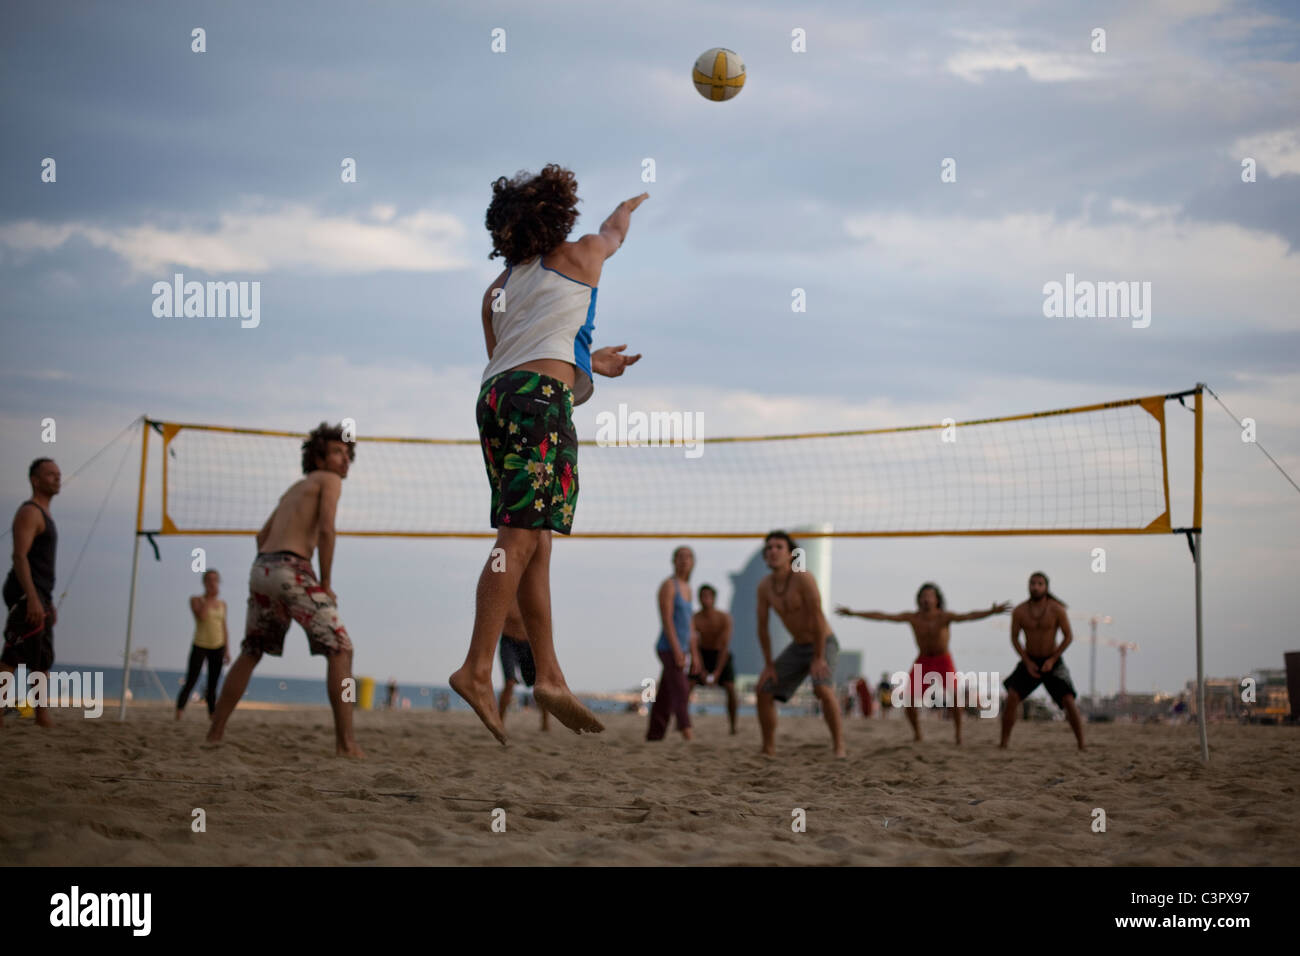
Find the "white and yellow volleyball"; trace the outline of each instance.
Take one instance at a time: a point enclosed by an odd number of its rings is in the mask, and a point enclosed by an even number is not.
[[[698,57],[693,72],[693,82],[698,92],[705,98],[712,101],[721,101],[731,99],[742,90],[745,80],[745,67],[742,59],[737,53],[725,48],[713,48],[706,51]]]

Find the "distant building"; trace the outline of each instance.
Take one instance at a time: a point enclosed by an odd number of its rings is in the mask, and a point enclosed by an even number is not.
[[[763,668],[763,660],[758,641],[757,616],[757,587],[761,579],[769,573],[762,556],[763,543],[760,538],[753,554],[740,571],[731,573],[733,633],[731,647],[738,681],[750,685]],[[830,596],[831,574],[831,537],[800,537],[811,528],[785,528],[804,552],[806,573],[812,574],[816,580],[821,594],[823,612],[829,621],[832,617],[832,605]],[[776,613],[769,612],[769,629],[772,654],[776,657],[793,639]],[[858,652],[841,653],[835,676],[837,683],[858,676],[862,657]],[[831,531],[831,525],[821,525],[814,530]]]

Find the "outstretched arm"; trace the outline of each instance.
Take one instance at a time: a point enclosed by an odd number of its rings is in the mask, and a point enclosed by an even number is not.
[[[1008,611],[1011,607],[1010,602],[1004,602],[992,605],[989,609],[981,611],[974,611],[963,614],[953,614],[949,617],[951,622],[969,621],[982,619]]]
[[[836,607],[836,613],[841,616],[853,616],[871,620],[895,622],[908,622],[913,618],[909,611],[896,614],[873,611],[854,611],[845,606],[841,605]]]

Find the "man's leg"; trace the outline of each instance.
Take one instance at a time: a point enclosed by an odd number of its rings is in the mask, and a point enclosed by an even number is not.
[[[1085,749],[1081,714],[1078,709],[1074,695],[1068,694],[1063,697],[1061,704],[1070,725],[1075,734],[1079,750]]]
[[[4,673],[13,675],[15,671],[15,667],[0,662],[0,673]],[[0,703],[0,728],[4,727],[4,706]],[[15,686],[15,700],[21,695],[22,690]],[[12,677],[8,680],[13,681]]]
[[[951,709],[952,717],[955,728],[955,741],[959,746],[962,742],[962,721],[963,717],[962,708],[954,705]]]
[[[475,622],[465,662],[449,679],[449,684],[473,709],[480,719],[499,742],[506,744],[505,730],[497,710],[497,702],[491,686],[491,673],[494,651],[500,638],[506,615],[529,565],[544,539],[549,547],[549,531],[501,527],[498,531],[494,549],[484,566],[477,585]],[[530,639],[534,644],[533,623],[524,616]],[[503,557],[501,570],[493,569]],[[498,548],[502,553],[500,559],[496,553]]]
[[[336,754],[341,756],[364,757],[364,753],[354,740],[352,719],[353,703],[343,701],[344,682],[353,680],[352,669],[353,652],[349,649],[332,651],[328,654],[327,669],[327,689],[333,714],[336,734]],[[231,682],[228,676],[227,685]]]
[[[731,735],[735,735],[738,732],[736,727],[738,710],[738,699],[735,689],[734,682],[729,682],[723,685],[727,696],[727,709]]]
[[[842,719],[839,705],[832,686],[828,684],[814,685],[814,694],[821,703],[824,718],[831,732],[835,756],[841,758],[846,757],[846,753],[842,730]]]
[[[498,715],[503,725],[508,707],[511,701],[516,682],[511,679],[507,679],[499,697]]]
[[[549,570],[551,550],[551,532],[547,530],[526,532],[535,536],[535,550],[531,560],[524,566],[517,588],[509,594],[517,594],[536,670],[536,677],[533,692],[538,705],[551,713],[565,726],[577,733],[604,731],[604,726],[595,716],[568,688],[556,655],[553,642]]]
[[[36,725],[45,728],[50,728],[54,725],[50,713],[53,702],[48,696],[44,705],[32,705],[33,714]],[[34,677],[38,674],[43,676],[48,695],[52,693],[49,681],[49,673],[48,669],[40,671],[34,671],[31,676]]]
[[[759,691],[757,695],[757,708],[762,738],[762,753],[771,756],[775,755],[774,738],[777,721],[777,712],[775,699],[772,694]]]
[[[1006,749],[1012,728],[1016,720],[1017,712],[1021,702],[1019,694],[1013,690],[1008,690],[1008,694],[1003,707],[1000,747]]]
[[[904,707],[904,711],[911,726],[914,734],[914,741],[918,742],[922,740],[922,736],[919,723],[919,706],[914,706],[914,702]]]
[[[226,723],[246,689],[248,681],[261,656],[242,652],[240,656],[231,667],[226,678],[207,737],[207,742],[214,743],[222,739]]]

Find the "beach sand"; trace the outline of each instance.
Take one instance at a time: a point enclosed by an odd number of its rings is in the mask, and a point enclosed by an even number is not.
[[[606,734],[580,737],[560,728],[542,734],[534,711],[509,714],[510,747],[498,746],[469,712],[358,712],[357,731],[368,761],[334,758],[328,708],[262,709],[240,707],[218,749],[201,748],[207,722],[201,704],[177,724],[166,706],[140,704],[119,724],[114,707],[98,720],[81,719],[79,711],[55,711],[56,728],[48,733],[10,714],[1,733],[6,798],[0,808],[0,865],[591,865],[1300,865],[1300,728],[1211,725],[1212,763],[1202,767],[1195,726],[1089,725],[1090,751],[1078,753],[1065,723],[1018,723],[1008,752],[997,750],[997,720],[967,720],[967,744],[956,749],[949,724],[927,720],[925,742],[915,746],[903,720],[847,720],[848,761],[832,760],[825,725],[817,718],[783,718],[778,729],[778,759],[759,757],[757,721],[743,717],[739,736],[727,735],[725,717],[696,717],[697,741],[644,742],[644,717],[605,715]],[[1106,833],[1093,832],[1094,807],[1106,811]],[[806,812],[806,832],[791,831],[796,807]],[[493,809],[504,809],[505,832],[492,832]],[[206,832],[193,832],[194,809],[205,812]]]

